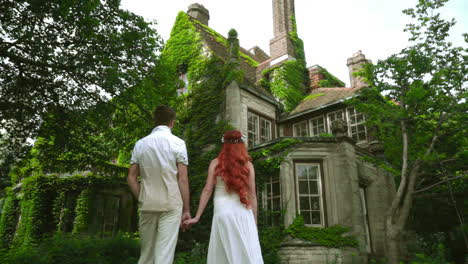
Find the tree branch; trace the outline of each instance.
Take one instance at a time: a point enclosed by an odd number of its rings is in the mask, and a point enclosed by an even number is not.
[[[459,176],[445,179],[436,183],[423,188],[416,191],[413,191],[413,195],[416,194],[421,193],[425,191],[429,190],[443,183],[454,180],[467,176],[465,175],[461,175],[463,176]]]

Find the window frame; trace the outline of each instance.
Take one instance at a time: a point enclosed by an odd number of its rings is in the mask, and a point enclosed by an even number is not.
[[[318,191],[317,195],[311,195],[310,193],[307,195],[302,195],[302,197],[309,197],[309,210],[303,210],[305,211],[313,212],[311,204],[311,197],[319,197],[320,214],[320,218],[321,224],[306,223],[306,219],[304,219],[305,226],[318,227],[326,227],[326,216],[324,190],[323,182],[322,163],[315,161],[298,161],[294,162],[294,166],[295,184],[296,185],[295,192],[297,209],[298,215],[301,215],[302,210],[301,209],[301,198],[299,181],[299,177],[297,168],[301,165],[309,165],[313,166],[317,168],[317,185]],[[308,181],[308,189],[310,192],[310,181]],[[310,219],[312,222],[312,217]]]
[[[322,133],[315,134],[314,132],[314,128],[313,121],[321,118],[323,122],[323,133],[327,133],[327,123],[326,119],[324,115],[319,115],[321,116],[312,117],[314,118],[309,119],[309,125],[310,131],[309,131],[311,136],[318,136]]]
[[[265,215],[267,225],[276,226],[276,221],[279,226],[281,223],[282,197],[281,183],[280,179],[279,175],[280,174],[268,177],[264,185],[265,188],[263,194],[263,209],[272,213],[268,214]],[[277,195],[274,195],[274,190],[273,186],[276,182],[278,184],[279,192]],[[275,210],[274,201],[275,199],[279,199],[279,206],[278,210]],[[271,194],[271,196],[268,195]]]
[[[308,137],[310,135],[309,130],[308,120],[302,120],[304,121],[297,122],[293,124],[293,136],[296,137]],[[301,132],[302,132],[302,128],[300,126],[302,125],[305,124],[305,128],[304,130],[306,133],[306,135],[299,135],[298,136],[296,127],[297,127],[301,128]]]
[[[341,112],[342,116],[344,121],[347,121],[346,111],[343,110],[345,109],[338,109],[340,110],[333,111],[326,114],[326,118],[327,122],[328,131],[332,131],[331,126],[332,121],[333,121],[336,119],[332,120],[330,118],[331,115],[336,113]]]
[[[368,141],[368,135],[367,126],[365,125],[366,121],[365,115],[362,113],[358,112],[355,108],[356,107],[347,107],[346,110],[347,117],[346,119],[348,127],[348,135],[349,137],[354,139],[357,143],[366,142]],[[353,116],[362,115],[362,120],[361,122],[357,122],[354,124],[352,124],[351,116],[350,112],[351,108],[353,110],[354,114]],[[365,138],[364,140],[359,140],[359,136],[360,132],[359,132],[358,128],[361,124],[364,128]],[[356,127],[356,139],[353,138],[352,127]]]
[[[273,120],[258,113],[249,109],[247,111],[247,138],[248,146],[250,147],[264,143],[270,141],[274,138],[273,135],[273,130],[274,124]],[[262,126],[264,121],[266,123],[264,124],[269,124],[269,130],[266,137],[262,135]],[[250,130],[249,126],[251,122],[250,121],[250,117],[252,116],[256,118],[256,120],[254,126],[256,130],[257,131]],[[251,134],[255,135],[255,139],[253,141],[251,138],[250,134]]]

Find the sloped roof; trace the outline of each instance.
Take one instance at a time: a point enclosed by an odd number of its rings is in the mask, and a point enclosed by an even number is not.
[[[197,20],[188,15],[189,18],[199,33],[203,41],[214,54],[225,60],[229,59],[228,41],[225,37],[211,28],[201,23]],[[244,73],[245,81],[250,85],[254,85],[256,81],[256,67],[258,66],[258,62],[253,59],[251,54],[244,48],[240,47],[240,66]]]
[[[312,111],[320,107],[332,104],[332,103],[336,103],[343,99],[348,98],[356,94],[361,88],[355,88],[337,87],[335,88],[321,88],[313,89],[307,97],[290,113],[288,117],[295,116],[307,111]]]

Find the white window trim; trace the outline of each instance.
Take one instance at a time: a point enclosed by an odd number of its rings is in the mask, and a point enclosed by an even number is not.
[[[297,188],[296,189],[296,196],[298,208],[297,209],[298,215],[300,215],[301,210],[299,188],[299,178],[297,174],[297,166],[300,165],[316,165],[318,168],[317,172],[318,182],[318,188],[320,204],[320,211],[321,223],[320,225],[314,224],[305,224],[306,226],[317,227],[325,227],[325,211],[324,204],[323,200],[324,196],[322,185],[322,182],[321,167],[320,163],[308,162],[299,162],[294,165],[295,174],[296,180],[295,178]]]
[[[276,180],[275,178],[275,181],[273,176],[269,176],[267,182],[265,182],[265,191],[264,191],[262,196],[263,204],[263,209],[269,210],[273,211],[273,208],[269,208],[268,207],[268,202],[271,201],[273,207],[273,200],[277,197],[279,197],[279,209],[278,213],[281,213],[282,207],[282,197],[281,182],[279,177],[278,175]],[[273,197],[273,182],[278,182],[279,188],[279,195]],[[268,189],[266,188],[270,188],[270,192],[272,195],[271,197],[268,197]],[[280,221],[281,223],[281,218]]]
[[[342,112],[342,116],[344,117],[344,121],[346,121],[347,118],[346,113],[348,111],[345,111],[342,109],[338,110],[335,111],[331,112],[330,112],[326,114],[326,119],[328,131],[332,131],[331,126],[330,115],[331,115],[338,112]]]
[[[320,119],[320,117],[323,121],[324,129],[324,133],[328,133],[327,122],[326,117],[324,115],[320,115],[313,118],[309,119],[309,134],[312,136],[319,136],[319,134],[315,135],[313,132],[313,120]]]
[[[249,147],[250,147],[263,143],[270,141],[273,139],[273,121],[267,117],[258,114],[252,111],[248,110],[247,113],[247,138],[249,133],[250,132],[248,128],[249,119],[249,115],[253,115],[257,117],[257,121],[255,125],[256,127],[256,141],[255,139],[253,146],[249,145]],[[270,125],[269,137],[265,142],[261,142],[261,120],[263,120],[267,121]],[[247,142],[249,142],[249,139],[247,139]]]
[[[293,124],[293,136],[295,137],[299,137],[299,135],[297,135],[295,127],[300,125],[304,123],[306,124],[306,130],[308,134],[307,136],[309,136],[310,135],[309,130],[308,124],[308,120],[303,120],[305,121],[298,122]]]
[[[348,110],[353,109],[357,112],[357,110],[353,107],[347,107],[345,112],[346,116],[346,120],[348,128],[348,135],[351,139],[352,138],[351,125],[351,118],[349,114],[350,111]],[[368,142],[368,135],[367,126],[365,125],[366,121],[364,114],[363,113],[363,117],[364,121],[361,122],[354,125],[353,126],[364,125],[365,132],[366,136],[366,139],[364,140],[357,141],[357,143],[363,143]]]

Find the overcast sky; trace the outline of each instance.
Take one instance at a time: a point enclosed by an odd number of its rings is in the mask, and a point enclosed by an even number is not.
[[[400,11],[404,9],[414,7],[418,1],[414,0],[295,0],[298,33],[305,45],[305,50],[308,67],[317,64],[323,67],[349,85],[349,76],[345,60],[360,49],[370,59],[375,62],[399,51],[407,45],[408,34],[403,32],[406,23],[412,21]],[[241,46],[247,49],[257,45],[269,54],[269,42],[273,37],[272,0],[122,0],[122,8],[127,9],[149,20],[156,20],[158,25],[156,29],[165,41],[167,40],[178,12],[187,10],[188,6],[193,3],[199,3],[205,6],[210,12],[209,26],[226,37],[228,32],[232,28],[237,30]],[[468,31],[468,0],[452,0],[441,10],[444,18],[456,18],[457,23],[451,32],[451,40],[457,46],[466,47],[461,34]]]

